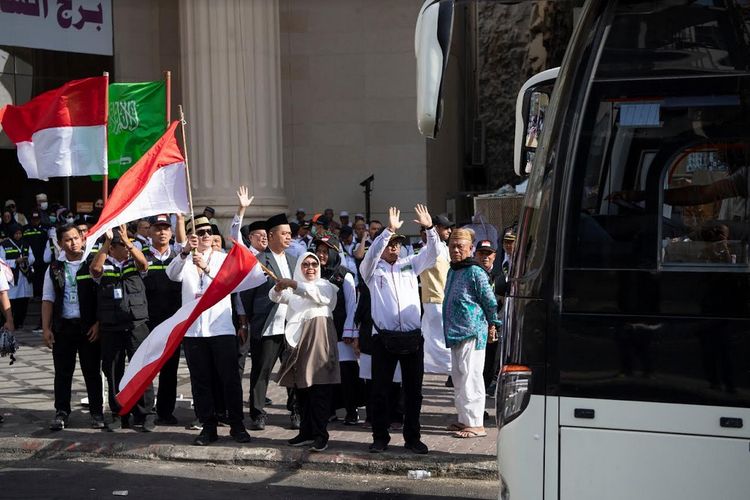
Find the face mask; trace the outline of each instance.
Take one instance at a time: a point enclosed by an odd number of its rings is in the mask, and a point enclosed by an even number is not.
[[[57,220],[55,215],[50,215],[49,218],[51,224],[55,224]]]
[[[72,217],[67,217],[69,218],[65,218],[65,222],[69,224],[73,223],[75,219]]]
[[[42,202],[40,203],[40,207],[42,210],[46,210],[48,207],[48,202]]]

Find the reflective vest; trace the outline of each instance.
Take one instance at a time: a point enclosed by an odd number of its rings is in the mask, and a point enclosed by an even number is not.
[[[90,274],[89,268],[92,258],[90,258],[81,264],[75,276],[77,288],[81,325],[82,332],[86,333],[97,320],[97,287]],[[55,301],[53,306],[52,327],[53,331],[57,331],[63,319],[62,315],[63,311],[64,289],[66,277],[65,272],[65,263],[54,259],[50,264],[48,271],[55,291]]]
[[[171,248],[168,258],[162,261],[153,254],[150,247],[145,247],[143,253],[149,263],[148,272],[144,280],[147,298],[150,324],[155,326],[173,315],[181,306],[182,297],[181,293],[182,283],[170,280],[166,273],[166,268],[177,255]]]
[[[97,317],[100,322],[100,328],[104,330],[131,330],[148,319],[148,306],[144,282],[132,259],[128,259],[122,267],[115,266],[110,260],[105,261],[102,274],[97,289]]]

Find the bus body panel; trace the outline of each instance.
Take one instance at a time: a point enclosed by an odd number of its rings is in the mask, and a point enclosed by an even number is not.
[[[528,405],[519,417],[507,424],[498,435],[497,446],[498,466],[502,485],[501,498],[507,498],[515,500],[540,500],[543,496],[543,485],[544,455],[545,449],[543,431],[545,423],[545,397],[532,395]]]
[[[750,452],[747,439],[721,438],[687,435],[569,427],[562,426],[560,432],[560,500],[633,500],[662,500],[666,499],[699,500],[714,498],[725,500],[746,500],[750,491]]]
[[[641,431],[647,433],[663,433],[693,435],[712,437],[745,439],[750,445],[750,408],[745,408],[630,401],[607,400],[601,399],[560,397],[560,426],[567,427],[630,430]],[[750,448],[745,448],[749,459]],[[732,425],[743,425],[738,427]]]
[[[553,499],[558,498],[559,469],[558,465],[559,455],[559,425],[560,409],[559,411],[560,398],[552,396],[546,396],[545,435],[544,494],[544,499]]]

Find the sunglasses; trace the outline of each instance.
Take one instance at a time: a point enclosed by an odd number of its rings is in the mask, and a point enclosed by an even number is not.
[[[314,261],[310,262],[303,262],[301,265],[302,268],[317,268],[319,267],[319,263],[317,261]]]
[[[208,229],[204,230],[200,230],[196,231],[197,236],[201,237],[204,236],[208,235],[212,235],[212,230]]]

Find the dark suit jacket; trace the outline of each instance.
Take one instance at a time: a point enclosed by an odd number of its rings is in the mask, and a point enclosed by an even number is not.
[[[276,284],[269,276],[265,283],[255,288],[241,292],[240,297],[248,320],[250,337],[256,339],[260,339],[267,325],[273,318],[279,305],[270,300],[268,296],[269,290]],[[263,252],[259,253],[256,257],[258,261],[273,271],[276,276],[281,277],[281,273],[269,248]],[[288,265],[293,277],[294,273],[295,259],[289,255],[285,253]],[[282,334],[285,332],[281,331],[274,334]]]

